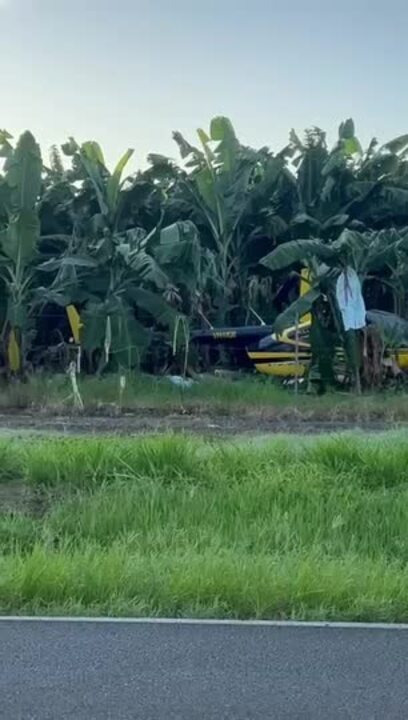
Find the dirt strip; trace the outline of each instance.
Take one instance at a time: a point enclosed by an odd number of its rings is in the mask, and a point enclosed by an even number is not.
[[[392,422],[380,419],[361,418],[338,420],[313,419],[288,412],[273,416],[261,412],[242,415],[225,415],[206,413],[189,414],[177,413],[166,413],[156,409],[152,410],[144,409],[138,412],[113,416],[89,415],[54,415],[43,412],[13,412],[0,414],[0,436],[31,433],[50,434],[54,433],[66,435],[103,434],[127,436],[132,435],[177,432],[182,432],[214,437],[241,435],[254,436],[282,433],[290,433],[311,434],[344,431],[354,429],[370,432],[389,430],[401,427],[408,427],[408,423]]]

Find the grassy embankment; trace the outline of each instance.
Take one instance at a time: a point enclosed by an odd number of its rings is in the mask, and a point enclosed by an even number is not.
[[[279,437],[265,443],[209,443],[176,436],[129,440],[84,438],[80,439],[4,440],[0,442],[0,612],[263,618],[344,619],[379,621],[408,621],[408,436],[401,432],[387,435],[323,437],[318,439]]]

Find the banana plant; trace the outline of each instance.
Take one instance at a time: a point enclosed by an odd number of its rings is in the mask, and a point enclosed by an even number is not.
[[[8,158],[12,155],[13,151],[13,146],[11,142],[10,142],[13,138],[11,134],[7,131],[3,129],[4,130],[0,130],[0,158]]]
[[[236,306],[240,309],[247,304],[248,284],[251,264],[250,257],[250,247],[254,240],[259,223],[248,227],[248,218],[254,212],[254,205],[262,199],[264,209],[271,204],[278,190],[286,164],[285,156],[273,156],[265,150],[257,152],[240,144],[230,121],[227,117],[215,117],[211,122],[208,134],[202,128],[197,131],[200,147],[193,146],[177,131],[173,135],[185,165],[185,173],[179,176],[173,201],[178,209],[182,209],[182,200],[190,212],[189,217],[197,225],[203,242],[214,253],[217,284],[222,290],[215,303],[218,307],[216,321],[221,324]]]
[[[399,225],[407,224],[408,216],[407,212],[408,190],[408,134],[397,137],[381,146],[373,139],[365,152],[356,136],[354,123],[351,118],[340,124],[337,141],[332,149],[328,149],[325,132],[318,128],[307,130],[303,142],[292,129],[290,136],[290,145],[293,165],[296,173],[296,183],[298,198],[297,207],[290,223],[292,237],[320,237],[327,239],[339,236],[344,228],[359,229],[381,228],[388,223],[390,215],[395,215]]]
[[[5,206],[7,218],[5,227],[0,233],[0,275],[5,287],[7,302],[6,317],[2,334],[8,347],[8,362],[10,370],[18,372],[23,370],[25,358],[29,343],[28,338],[30,326],[30,302],[33,290],[34,266],[40,231],[37,207],[41,184],[42,163],[40,149],[32,134],[27,131],[19,139],[15,149],[7,148],[5,170]]]
[[[99,368],[104,368],[111,355],[121,367],[129,368],[138,365],[142,354],[149,341],[150,330],[155,322],[168,328],[176,321],[177,311],[163,297],[170,284],[166,274],[162,271],[155,258],[144,248],[146,233],[139,229],[112,236],[101,243],[99,239],[87,238],[75,241],[63,256],[52,259],[42,264],[39,269],[54,275],[52,282],[44,288],[39,289],[39,296],[69,309],[73,305],[80,310],[81,324],[80,343],[91,358],[95,351],[99,351]]]
[[[109,171],[106,165],[102,149],[96,141],[87,141],[80,145],[71,137],[68,142],[62,146],[64,154],[71,157],[73,165],[77,169],[78,177],[91,184],[94,193],[99,207],[99,212],[93,214],[93,221],[95,228],[104,231],[108,230],[114,234],[118,229],[123,202],[122,190],[127,178],[122,178],[126,167],[134,152],[131,148],[127,149],[116,164],[113,173]]]
[[[80,341],[83,348],[91,357],[98,350],[100,370],[104,367],[112,355],[118,365],[129,368],[137,365],[150,337],[149,330],[155,323],[169,328],[175,323],[178,311],[168,299],[177,292],[168,275],[160,266],[160,244],[154,238],[160,236],[159,228],[150,233],[139,227],[120,230],[120,218],[124,195],[122,174],[132,152],[128,151],[123,155],[112,174],[106,168],[101,150],[97,143],[84,143],[80,148],[72,139],[64,152],[72,153],[77,167],[82,168],[83,182],[92,188],[97,205],[93,213],[88,213],[63,254],[42,264],[40,269],[55,274],[50,287],[40,289],[39,295],[65,307],[71,317],[73,305],[80,309],[81,323]],[[187,228],[182,239],[180,233],[172,236],[171,242],[166,242],[167,256],[178,257],[180,270],[183,252],[185,262],[188,246],[195,247],[196,236],[191,228]]]
[[[133,263],[136,250],[134,246],[140,239],[129,233],[127,237],[119,236],[118,231],[122,202],[123,173],[134,151],[129,148],[119,160],[112,173],[107,169],[103,153],[98,143],[89,141],[79,145],[73,137],[62,147],[64,154],[72,159],[71,179],[82,181],[78,196],[90,190],[98,205],[82,218],[82,226],[76,228],[79,232],[79,237],[72,236],[62,257],[52,259],[42,265],[40,269],[57,273],[51,286],[43,295],[66,307],[69,318],[76,317],[73,303],[78,304],[82,309],[80,321],[82,347],[92,355],[94,349],[104,348],[105,363],[109,358],[109,352],[114,348],[119,362],[131,367],[135,362],[135,353],[139,352],[146,339],[144,330],[133,315],[125,297],[129,283],[126,274]],[[87,202],[87,210],[92,209],[92,204]],[[78,336],[77,322],[74,333]]]

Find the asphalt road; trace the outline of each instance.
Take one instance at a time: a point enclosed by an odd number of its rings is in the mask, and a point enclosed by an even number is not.
[[[408,631],[380,629],[163,624],[32,622],[1,621],[0,626],[0,719],[5,720],[280,720],[408,720]]]

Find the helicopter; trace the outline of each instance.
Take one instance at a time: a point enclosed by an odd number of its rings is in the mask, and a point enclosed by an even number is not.
[[[194,332],[191,338],[192,342],[202,346],[216,347],[221,346],[229,347],[236,354],[240,364],[250,365],[259,373],[282,379],[301,378],[307,374],[312,360],[311,330],[313,317],[309,313],[300,318],[297,325],[288,327],[280,333],[276,333],[272,325],[263,324],[251,326],[212,328]],[[379,310],[371,310],[366,313],[367,327],[381,325],[384,321],[395,322],[404,327],[404,336],[407,340],[402,347],[386,345],[383,362],[404,372],[408,372],[408,323],[398,316]],[[299,295],[302,296],[307,291],[309,284],[306,274],[301,272]],[[339,346],[335,352],[337,359],[344,363],[344,351]]]

